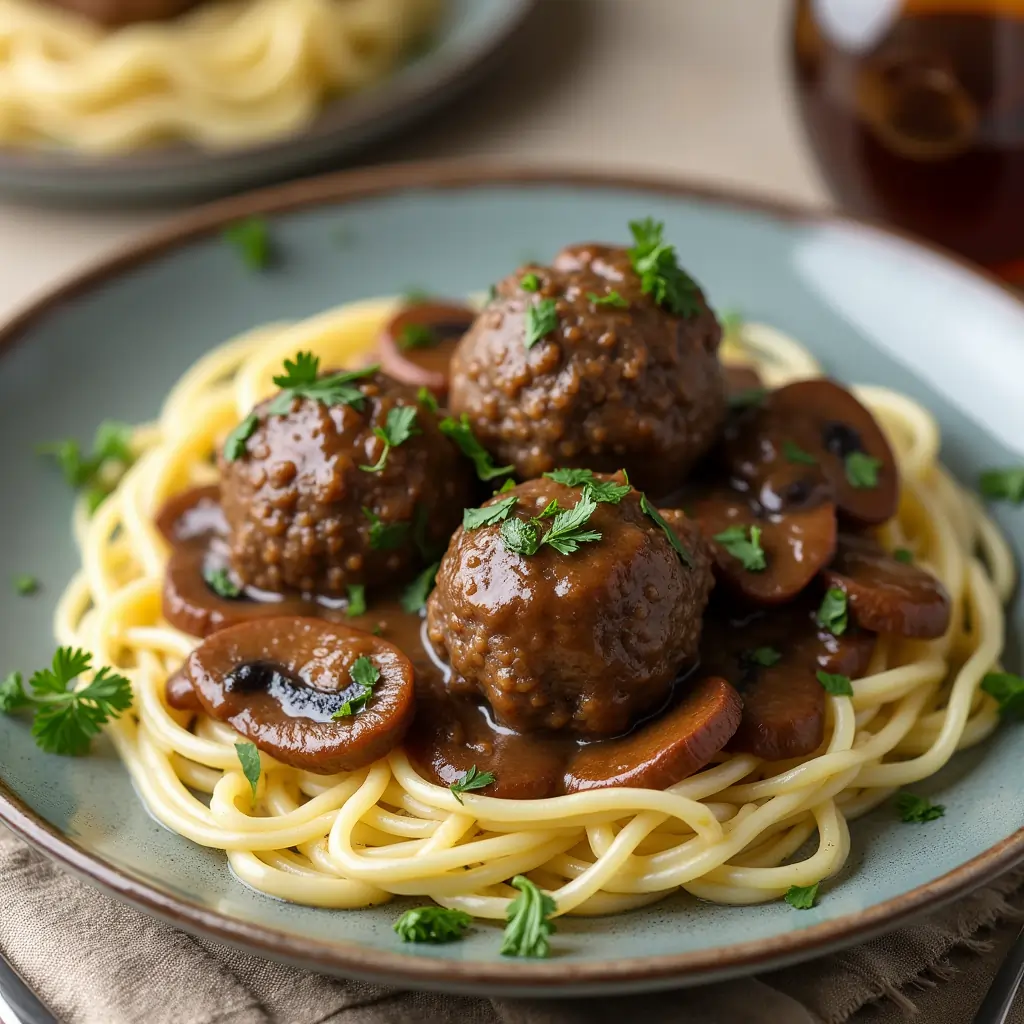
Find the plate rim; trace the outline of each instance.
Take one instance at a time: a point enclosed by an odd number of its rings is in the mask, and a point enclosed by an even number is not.
[[[896,928],[912,917],[941,906],[983,884],[1024,860],[1024,827],[940,877],[869,908],[779,936],[690,952],[621,960],[476,962],[432,958],[366,947],[346,940],[316,940],[213,911],[193,902],[156,889],[81,847],[29,808],[0,777],[0,822],[60,865],[122,899],[173,924],[249,949],[260,955],[326,971],[388,983],[401,982],[456,991],[555,995],[637,990],[693,984],[805,960]],[[396,164],[330,174],[253,191],[202,206],[118,249],[38,295],[0,325],[0,356],[53,310],[133,268],[207,236],[242,217],[279,214],[320,205],[339,206],[366,198],[412,190],[463,190],[495,186],[548,186],[645,191],[758,213],[789,221],[841,224],[909,242],[999,288],[1024,310],[1024,300],[997,277],[959,256],[904,232],[829,210],[690,182],[674,177],[463,159]]]

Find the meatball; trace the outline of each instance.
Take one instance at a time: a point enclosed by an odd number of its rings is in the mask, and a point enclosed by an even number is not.
[[[645,294],[625,248],[585,244],[563,250],[552,267],[527,266],[496,285],[496,297],[479,315],[454,352],[451,368],[450,405],[456,416],[466,412],[477,437],[501,464],[513,463],[519,479],[533,478],[555,467],[583,466],[609,472],[624,467],[639,487],[661,497],[676,489],[685,473],[711,446],[724,420],[726,408],[724,377],[717,357],[721,328],[698,289],[694,291],[695,315],[674,316]],[[558,323],[528,348],[530,309],[553,299]]]
[[[485,697],[499,723],[521,731],[560,730],[585,737],[615,736],[666,701],[681,670],[697,653],[704,609],[712,586],[711,559],[695,524],[677,510],[660,513],[686,552],[687,565],[657,521],[641,509],[641,493],[631,489],[617,503],[599,502],[582,529],[599,533],[567,554],[542,541],[533,554],[518,554],[505,543],[513,520],[532,525],[538,539],[556,528],[548,505],[555,499],[562,510],[574,508],[585,491],[544,478],[527,482],[487,501],[484,509],[518,499],[503,521],[456,531],[444,557],[427,608],[428,637],[439,656],[450,665],[449,693]],[[595,480],[623,484],[624,476],[593,476]]]
[[[355,382],[364,399],[356,404],[332,404],[306,397],[294,397],[286,415],[271,414],[269,400],[254,409],[258,421],[240,457],[230,461],[222,451],[220,458],[222,506],[230,529],[229,545],[232,566],[245,584],[268,591],[299,591],[341,596],[352,583],[378,587],[401,580],[419,562],[442,552],[475,488],[471,469],[451,441],[439,432],[433,413],[417,404],[415,390],[378,373]],[[385,443],[374,431],[385,428],[392,409],[417,407],[412,435],[389,450],[382,470],[368,471],[380,459]]]
[[[48,0],[52,5],[62,7],[84,16],[90,20],[109,27],[116,27],[141,22],[159,21],[172,19],[201,4],[204,0]]]

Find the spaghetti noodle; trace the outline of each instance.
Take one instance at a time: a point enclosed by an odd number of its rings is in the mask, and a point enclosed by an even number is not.
[[[351,908],[381,903],[396,895],[418,895],[484,918],[504,919],[515,874],[526,874],[554,895],[559,913],[602,914],[639,907],[680,889],[716,902],[746,904],[770,900],[833,875],[844,865],[850,848],[849,821],[885,801],[898,788],[932,775],[958,750],[983,740],[997,725],[996,702],[978,688],[984,674],[999,664],[1004,632],[1002,608],[1015,579],[1011,554],[997,529],[937,461],[940,434],[932,417],[912,400],[881,387],[856,389],[882,426],[897,456],[903,486],[899,514],[881,533],[888,548],[905,547],[946,585],[954,606],[948,635],[928,643],[881,636],[867,675],[853,682],[853,697],[829,696],[825,741],[811,757],[769,764],[747,754],[722,754],[705,769],[664,791],[615,787],[539,800],[507,800],[467,793],[461,799],[417,775],[401,748],[366,768],[340,776],[314,776],[261,755],[263,772],[254,804],[235,751],[236,733],[225,724],[168,707],[164,683],[198,642],[162,621],[160,595],[167,548],[153,521],[157,510],[171,494],[216,480],[210,456],[230,428],[273,388],[271,377],[285,358],[306,349],[333,367],[362,359],[397,306],[395,300],[371,300],[344,306],[302,322],[261,327],[228,343],[197,362],[172,390],[156,423],[138,428],[133,439],[139,458],[91,520],[80,507],[75,520],[84,563],[57,607],[58,642],[83,648],[132,679],[135,707],[107,728],[150,811],[167,826],[198,844],[224,850],[237,877],[257,890],[288,900],[322,907]],[[813,358],[795,341],[764,325],[750,324],[725,341],[723,360],[752,362],[770,386],[821,373]],[[801,852],[815,835],[816,850]]]

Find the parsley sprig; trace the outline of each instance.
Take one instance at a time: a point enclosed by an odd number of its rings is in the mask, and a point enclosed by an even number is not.
[[[490,454],[477,439],[470,424],[468,415],[464,412],[460,419],[456,420],[450,416],[443,419],[438,423],[439,430],[456,443],[464,455],[474,463],[478,478],[484,482],[512,473],[515,467],[511,465],[500,467],[496,467]]]
[[[361,509],[364,516],[370,523],[369,536],[370,547],[374,550],[392,550],[401,546],[407,539],[411,525],[406,521],[390,522],[385,522],[371,509],[365,506]]]
[[[713,536],[713,540],[719,544],[725,551],[740,562],[746,571],[757,572],[764,571],[767,567],[766,556],[760,542],[762,533],[761,528],[755,525],[745,529],[739,525],[733,525]]]
[[[632,489],[630,484],[618,484],[613,481],[602,481],[597,479],[592,471],[588,469],[562,468],[544,474],[545,477],[565,486],[574,487],[587,486],[594,501],[600,503],[619,504],[622,500]]]
[[[770,646],[762,646],[743,653],[743,659],[746,663],[756,665],[763,667],[770,667],[778,663],[781,659],[782,655],[778,650]]]
[[[294,398],[306,398],[331,406],[345,404],[361,410],[366,398],[354,382],[367,378],[379,370],[378,365],[323,376],[319,376],[320,358],[311,352],[299,351],[293,360],[284,359],[284,373],[273,377],[273,382],[281,389],[281,393],[272,401],[268,408],[269,415],[285,415],[290,411]]]
[[[400,599],[400,603],[403,610],[410,614],[416,614],[424,608],[428,597],[434,587],[436,576],[440,566],[440,562],[435,562],[425,569],[406,587]]]
[[[640,501],[641,510],[659,526],[683,563],[689,568],[694,568],[693,557],[653,504],[647,499],[646,494],[641,494]]]
[[[207,586],[218,596],[227,600],[237,599],[241,595],[242,591],[232,577],[228,569],[224,567],[213,568],[205,567],[202,574]]]
[[[700,311],[697,284],[678,264],[675,247],[663,241],[664,224],[649,218],[639,221],[632,221],[629,226],[636,245],[629,250],[629,256],[635,271],[640,278],[642,293],[651,295],[656,303],[677,315],[687,317],[696,316]]]
[[[809,886],[791,886],[784,895],[784,899],[792,908],[800,910],[810,909],[816,904],[820,882]]]
[[[463,524],[464,530],[471,531],[486,526],[495,524],[506,520],[518,501],[518,497],[514,495],[484,507],[464,509]]]
[[[66,481],[74,490],[84,492],[90,512],[94,511],[108,495],[112,489],[110,474],[113,468],[126,469],[133,463],[135,456],[131,446],[132,426],[116,421],[109,420],[101,423],[97,429],[91,450],[87,455],[73,438],[39,444],[36,449],[39,454],[54,460],[61,470]]]
[[[350,717],[364,708],[372,697],[374,687],[380,677],[380,672],[367,655],[360,655],[350,667],[350,676],[352,683],[357,689],[354,695],[348,698],[332,716],[335,719]]]
[[[1024,716],[1024,678],[1012,673],[999,671],[987,673],[983,678],[981,684],[981,689],[995,699],[999,706],[1000,716],[1019,718]]]
[[[852,451],[845,457],[845,475],[850,485],[856,489],[872,489],[877,487],[879,483],[879,473],[882,463],[881,459],[871,456],[861,451]]]
[[[613,289],[603,296],[592,292],[587,292],[585,297],[595,306],[600,307],[604,306],[624,309],[629,308],[629,303],[618,291]]]
[[[365,594],[365,584],[352,584],[347,587],[348,602],[347,600],[346,615],[349,617],[357,617],[366,614],[367,610],[367,604]]]
[[[372,465],[360,465],[360,469],[367,472],[377,473],[383,470],[392,448],[399,446],[411,437],[422,433],[416,424],[417,412],[416,406],[395,406],[388,411],[384,427],[373,427],[373,435],[383,442],[384,447],[376,463]]]
[[[516,875],[509,884],[520,891],[520,895],[511,902],[506,912],[507,921],[500,953],[507,956],[543,958],[550,954],[549,936],[556,930],[550,918],[558,909],[552,897],[538,888],[533,882],[524,876]]]
[[[816,620],[818,625],[829,630],[834,636],[840,636],[847,630],[849,621],[847,595],[842,589],[834,587],[827,590],[817,613]]]
[[[497,781],[493,772],[480,772],[474,764],[464,774],[462,778],[451,784],[449,788],[453,795],[460,804],[464,804],[462,793],[483,789]]]
[[[984,471],[979,477],[979,489],[982,496],[991,500],[1002,500],[1019,504],[1024,502],[1024,468],[995,468]]]
[[[527,308],[526,315],[526,333],[524,339],[524,347],[529,350],[539,341],[555,329],[558,323],[557,305],[555,300],[551,298],[545,298]]]
[[[823,670],[816,670],[816,679],[831,696],[853,696],[853,690],[850,678],[844,674],[823,672]]]
[[[563,555],[569,555],[578,551],[580,544],[599,541],[603,535],[598,531],[584,528],[599,504],[593,497],[590,486],[586,485],[580,498],[572,508],[561,510],[550,504],[539,516],[526,520],[515,518],[505,518],[501,524],[501,538],[506,550],[525,556],[532,556],[544,545],[550,546]],[[551,518],[551,525],[543,535],[539,531],[545,518]]]
[[[259,751],[255,744],[251,742],[239,742],[234,745],[242,771],[250,786],[253,803],[256,799],[258,786],[261,775],[261,763]]]
[[[255,413],[251,413],[227,435],[223,450],[224,458],[229,462],[238,460],[246,453],[246,443],[258,427],[259,419]]]
[[[24,709],[34,711],[32,734],[38,746],[46,752],[69,755],[80,755],[87,752],[92,739],[108,721],[118,718],[132,704],[132,689],[128,679],[107,667],[98,669],[90,682],[78,690],[71,687],[78,677],[92,669],[92,655],[82,650],[61,646],[55,653],[50,668],[36,671],[25,685],[20,673],[11,673],[0,685],[0,712],[7,713]]]
[[[810,453],[803,449],[795,442],[791,440],[784,440],[782,447],[783,454],[787,461],[794,464],[802,464],[813,465],[817,463],[817,459]]]
[[[944,805],[934,804],[926,798],[905,791],[898,794],[896,800],[896,806],[901,820],[906,823],[924,823],[935,820],[944,816],[945,809]]]
[[[445,943],[460,940],[472,923],[472,917],[463,911],[441,907],[421,907],[408,910],[394,923],[393,929],[404,942]]]
[[[263,217],[250,217],[227,225],[222,234],[225,241],[234,248],[248,269],[259,271],[266,269],[270,264],[272,256],[272,245],[268,224]]]
[[[408,323],[401,328],[398,341],[400,349],[404,351],[420,348],[431,348],[438,344],[440,339],[435,329],[426,324],[418,323]]]

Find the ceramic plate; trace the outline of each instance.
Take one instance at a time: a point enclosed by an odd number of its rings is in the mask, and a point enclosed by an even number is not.
[[[1019,461],[1024,453],[1024,305],[980,273],[913,242],[849,220],[779,209],[663,184],[434,165],[369,171],[297,184],[217,204],[82,277],[34,306],[0,334],[7,350],[0,362],[0,434],[4,439],[4,499],[0,506],[0,581],[30,571],[44,582],[38,597],[19,598],[0,586],[0,644],[4,669],[45,664],[53,651],[49,621],[54,600],[78,563],[69,528],[70,495],[33,453],[33,443],[65,435],[87,438],[101,418],[141,421],[155,413],[167,389],[193,360],[219,342],[259,322],[307,316],[339,302],[416,287],[451,295],[481,290],[526,258],[545,258],[571,239],[623,240],[628,219],[649,215],[664,220],[686,266],[704,283],[715,306],[736,308],[798,336],[841,379],[894,386],[924,403],[943,424],[945,461],[961,479],[972,482],[981,466]],[[882,931],[986,881],[1024,856],[1024,794],[1016,770],[1024,759],[1024,727],[1005,726],[987,743],[961,755],[915,790],[946,804],[945,817],[922,828],[900,825],[889,806],[854,824],[850,862],[813,910],[796,913],[782,901],[751,908],[712,906],[682,895],[624,917],[560,920],[556,958],[542,962],[502,960],[493,927],[481,927],[464,942],[441,947],[404,947],[390,929],[403,903],[348,913],[288,905],[249,891],[230,875],[224,857],[168,832],[146,814],[116,756],[105,745],[83,760],[40,754],[23,719],[0,717],[0,817],[60,862],[156,915],[274,956],[337,972],[408,984],[492,993],[578,993],[687,984],[810,957]],[[250,274],[217,235],[222,224],[245,213],[270,216],[282,256],[276,270]],[[995,511],[1019,553],[1024,545],[1024,512],[1004,505]],[[1007,655],[1008,668],[1021,669],[1015,635]],[[1011,635],[1020,624],[1020,603],[1010,611]]]
[[[394,131],[454,95],[494,62],[496,52],[518,29],[538,0],[446,0],[446,11],[432,46],[385,80],[363,92],[332,101],[307,129],[281,140],[216,153],[181,144],[123,156],[90,159],[62,150],[28,151],[0,148],[0,191],[34,200],[116,205],[192,201],[232,192],[329,166],[372,141]]]

